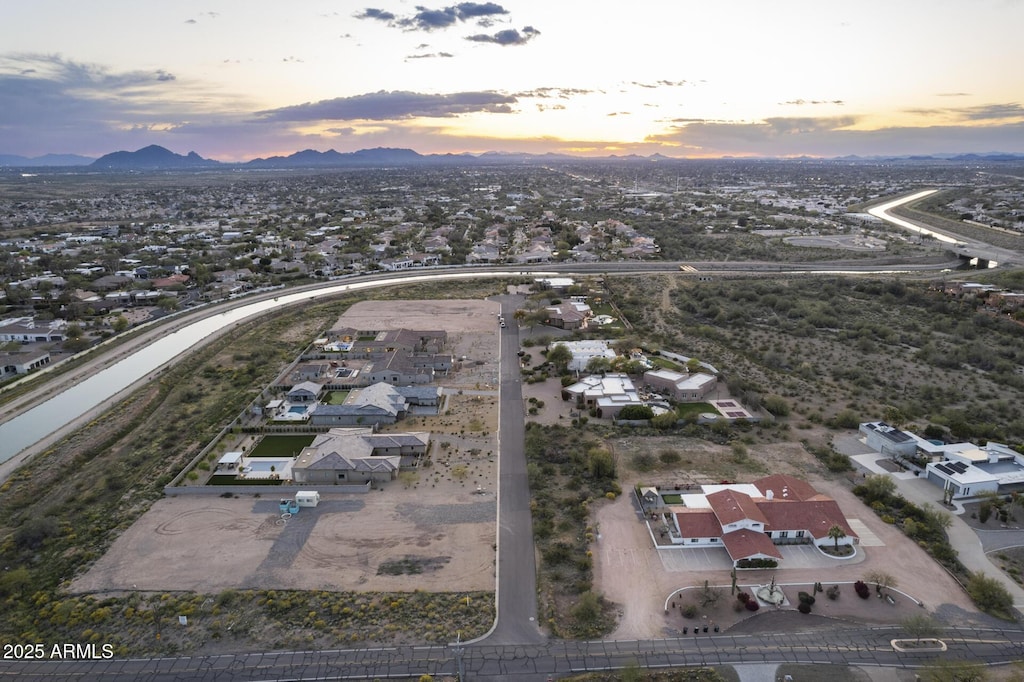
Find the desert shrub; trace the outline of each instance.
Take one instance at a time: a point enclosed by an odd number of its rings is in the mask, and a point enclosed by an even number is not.
[[[665,449],[659,452],[659,460],[664,464],[668,465],[675,464],[681,461],[681,456],[677,451],[669,449]]]
[[[797,608],[798,611],[803,614],[807,614],[811,613],[811,604],[801,601]]]
[[[681,612],[683,617],[690,619],[694,618],[697,614],[698,608],[693,604],[689,604],[682,608]]]
[[[759,604],[756,599],[751,599],[745,603],[745,607],[748,611],[755,612],[759,610]]]
[[[815,597],[808,593],[801,590],[798,594],[798,599],[801,604],[806,604],[809,606],[815,604]]]
[[[751,595],[746,592],[740,591],[736,596],[738,601],[744,604],[750,601]]]
[[[634,469],[643,472],[649,471],[655,467],[655,459],[652,454],[644,452],[645,453],[639,453],[633,457],[632,464]]]
[[[764,398],[762,403],[765,409],[777,417],[784,417],[790,415],[790,407],[787,401],[779,395],[769,394]]]
[[[971,575],[967,585],[967,593],[981,610],[993,615],[1002,616],[1012,614],[1013,599],[1004,585],[995,578],[989,577],[982,573],[976,572]]]
[[[779,565],[776,559],[766,559],[758,558],[756,559],[742,559],[737,562],[737,568],[775,568]]]
[[[838,585],[834,585],[826,589],[826,596],[831,600],[837,600],[840,594],[840,589]]]
[[[870,596],[870,589],[867,584],[862,581],[857,581],[854,585],[855,591],[860,598],[864,599],[868,599]]]

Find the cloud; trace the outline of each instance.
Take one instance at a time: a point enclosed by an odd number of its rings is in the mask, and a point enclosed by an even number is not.
[[[436,9],[418,6],[414,14],[401,17],[391,12],[376,8],[367,8],[353,16],[358,19],[370,19],[384,22],[391,26],[411,31],[420,30],[429,32],[450,27],[460,22],[475,20],[479,25],[490,26],[493,17],[507,15],[508,11],[499,4],[491,2],[482,3],[464,2],[458,4]]]
[[[564,88],[542,87],[531,90],[515,93],[514,97],[521,98],[551,98],[568,99],[573,96],[584,95],[588,95],[597,92],[602,92],[604,91],[575,88]]]
[[[423,8],[417,8],[420,10],[416,14],[409,18],[403,19],[398,21],[398,25],[411,29],[418,29],[426,31],[430,31],[441,28],[445,28],[454,24],[459,20],[457,9],[454,6],[442,9],[434,10]]]
[[[630,84],[639,87],[647,89],[656,89],[660,87],[681,87],[692,84],[688,81],[684,80],[676,81],[662,80],[658,80],[653,83],[647,83],[636,81],[631,81]]]
[[[451,53],[445,52],[440,52],[436,53],[429,53],[417,54],[409,55],[405,57],[406,60],[419,59],[442,58],[452,58],[455,56]]]
[[[479,34],[467,36],[466,40],[483,43],[491,43],[503,46],[517,45],[521,45],[525,44],[541,33],[531,26],[525,26],[522,33],[515,29],[506,29],[493,34]]]
[[[508,11],[501,6],[492,2],[482,3],[464,2],[456,6],[459,12],[460,18],[465,19],[476,17],[490,16],[508,14]]]
[[[375,8],[367,8],[362,12],[353,16],[358,19],[371,19],[386,22],[392,22],[397,18],[395,14],[387,11]]]
[[[797,106],[830,104],[831,105],[838,105],[842,106],[846,103],[842,100],[811,100],[798,99],[780,102],[781,105],[793,105]]]
[[[1019,103],[1001,103],[958,108],[952,107],[946,108],[942,107],[936,108],[916,108],[904,110],[907,112],[926,117],[942,117],[954,120],[975,122],[992,121],[1011,119],[1024,119],[1024,107]]]
[[[153,133],[164,134],[189,122],[230,122],[235,112],[252,109],[224,93],[181,80],[166,70],[115,71],[98,65],[68,60],[58,55],[24,54],[0,55],[0,135],[10,149],[14,141],[29,153],[75,151],[79,153],[103,153],[130,146],[129,140],[140,140],[139,147],[151,144]]]
[[[892,127],[873,130],[859,130],[852,127],[861,120],[855,116],[814,118],[773,118],[758,122],[695,121],[682,119],[663,133],[649,136],[645,142],[667,145],[666,154],[681,153],[693,156],[756,156],[779,157],[803,155],[828,157],[851,155],[917,155],[990,151],[1021,152],[1024,148],[1018,140],[1024,140],[1024,122],[985,126],[954,125],[921,127]]]
[[[966,97],[971,95],[971,93],[959,92],[951,92],[947,93],[937,93],[936,96],[941,97]]]
[[[962,116],[965,120],[976,121],[1010,119],[1024,118],[1024,108],[1018,103],[1007,103],[1005,104],[995,104],[964,108],[960,112]]]
[[[343,97],[258,112],[256,114],[266,120],[287,121],[356,120],[398,120],[418,117],[437,118],[448,118],[469,113],[513,113],[512,105],[517,102],[515,97],[492,92],[468,92],[445,94],[428,94],[405,91],[380,91],[349,97]]]

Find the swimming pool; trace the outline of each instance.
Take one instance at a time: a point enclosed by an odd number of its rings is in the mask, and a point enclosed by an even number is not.
[[[308,406],[290,406],[288,410],[289,413],[298,414],[305,414],[308,409]]]
[[[265,472],[269,473],[273,466],[275,472],[281,473],[285,467],[291,460],[289,459],[263,458],[253,458],[248,460],[246,467],[250,472]]]

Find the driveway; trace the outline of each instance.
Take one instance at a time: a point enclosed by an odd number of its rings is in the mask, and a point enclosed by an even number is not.
[[[732,569],[732,563],[724,547],[693,547],[685,548],[657,550],[664,569],[669,572],[683,572],[721,570],[727,571]],[[783,557],[778,570],[793,569],[826,569],[835,568],[839,565],[850,565],[864,562],[865,553],[859,549],[857,555],[848,559],[836,559],[828,557],[811,545],[784,545],[777,547]]]

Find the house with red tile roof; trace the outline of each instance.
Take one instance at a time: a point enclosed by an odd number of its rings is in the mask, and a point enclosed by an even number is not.
[[[672,543],[684,547],[724,546],[734,563],[752,559],[783,559],[777,544],[836,544],[836,539],[828,537],[830,529],[837,525],[845,535],[838,539],[838,544],[852,545],[860,541],[836,502],[815,490],[808,482],[789,476],[776,474],[758,480],[751,484],[703,486],[701,495],[683,495],[683,507],[672,507]]]

